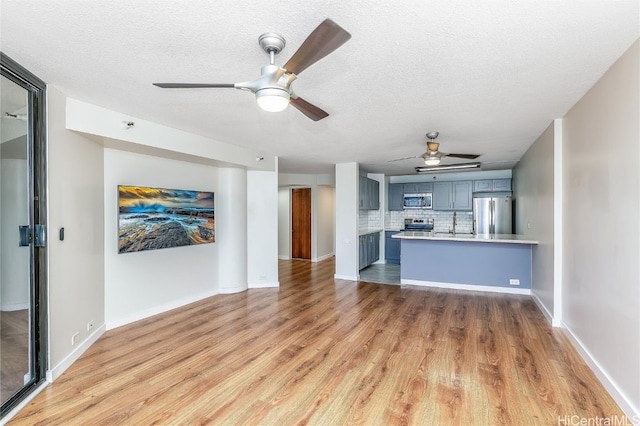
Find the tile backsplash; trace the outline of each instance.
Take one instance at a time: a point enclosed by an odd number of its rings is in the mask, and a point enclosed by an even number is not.
[[[418,210],[390,211],[384,212],[384,228],[388,230],[398,230],[404,228],[404,220],[408,218],[415,219],[434,219],[434,232],[448,232],[452,228],[453,216],[454,212],[444,211],[422,210]],[[459,211],[456,214],[457,223],[456,228],[456,232],[463,233],[471,233],[473,222],[473,212]]]
[[[359,215],[359,229],[363,230],[370,229],[383,229],[382,209],[378,210],[360,210]]]

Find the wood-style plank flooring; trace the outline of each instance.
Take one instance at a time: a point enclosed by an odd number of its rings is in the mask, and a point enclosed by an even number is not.
[[[530,297],[432,289],[333,280],[334,264],[332,259],[315,264],[302,261],[280,262],[280,289],[254,289],[238,294],[216,296],[108,332],[54,383],[41,393],[11,421],[10,425],[310,425],[558,425],[558,416],[606,417],[623,414],[562,334],[550,327]]]

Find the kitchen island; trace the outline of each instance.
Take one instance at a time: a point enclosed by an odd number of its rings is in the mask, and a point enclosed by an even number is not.
[[[455,234],[440,234],[429,232],[417,232],[405,231],[391,236],[401,240],[401,284],[406,284],[459,289],[525,294],[529,294],[531,287],[531,270],[532,246],[539,243],[522,235],[506,234],[489,235]]]

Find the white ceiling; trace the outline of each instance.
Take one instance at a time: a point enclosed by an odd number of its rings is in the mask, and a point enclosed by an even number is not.
[[[264,150],[280,157],[280,171],[296,173],[330,173],[335,163],[359,161],[366,170],[394,175],[412,173],[419,160],[391,162],[387,160],[424,153],[425,132],[438,130],[441,151],[482,154],[483,169],[511,168],[553,119],[563,116],[639,36],[639,1],[493,1],[489,2],[400,0],[316,1],[199,0],[195,1],[143,0],[78,1],[71,0],[0,0],[1,51],[70,97],[229,143]],[[297,94],[328,112],[330,117],[314,123],[292,107],[279,114],[260,111],[251,93],[230,89],[167,90],[151,86],[152,82],[232,83],[256,79],[268,59],[256,41],[263,32],[278,32],[288,43],[276,62],[282,66],[309,34],[327,16],[352,33],[351,41],[301,74],[294,85]],[[461,162],[447,158],[443,163]]]

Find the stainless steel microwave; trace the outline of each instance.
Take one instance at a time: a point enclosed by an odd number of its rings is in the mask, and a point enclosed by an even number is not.
[[[420,193],[418,194],[404,194],[404,200],[403,205],[404,209],[432,209],[432,193]]]

